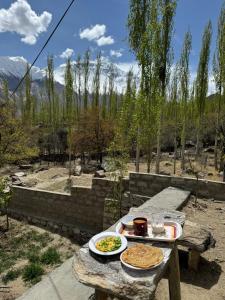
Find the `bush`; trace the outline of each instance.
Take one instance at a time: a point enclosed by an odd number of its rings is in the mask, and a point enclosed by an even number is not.
[[[32,263],[26,266],[25,267],[23,271],[22,277],[25,282],[29,282],[33,284],[34,284],[41,280],[41,277],[44,273],[44,269],[38,264]]]
[[[30,263],[39,263],[40,262],[40,258],[38,254],[33,252],[32,252],[28,254],[27,257],[28,258]]]
[[[21,270],[19,269],[13,269],[9,271],[2,277],[2,281],[5,285],[6,284],[10,281],[12,281],[16,279],[21,274]]]
[[[49,248],[42,254],[40,262],[46,265],[52,265],[57,264],[61,262],[60,257],[60,256],[59,252],[55,249],[51,247]]]

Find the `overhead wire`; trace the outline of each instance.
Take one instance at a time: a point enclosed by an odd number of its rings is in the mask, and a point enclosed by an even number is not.
[[[11,94],[11,97],[15,94],[23,82],[26,77],[29,73],[36,62],[47,45],[58,28],[66,15],[70,9],[73,4],[74,4],[75,0],[72,0],[61,17],[60,19],[57,23],[53,30],[44,44],[34,60],[27,70],[25,74],[21,79],[16,87]]]

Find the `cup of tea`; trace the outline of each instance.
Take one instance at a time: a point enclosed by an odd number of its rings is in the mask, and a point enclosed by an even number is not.
[[[138,236],[145,236],[147,234],[148,230],[147,223],[147,219],[143,217],[138,217],[134,219],[133,220],[134,234]]]

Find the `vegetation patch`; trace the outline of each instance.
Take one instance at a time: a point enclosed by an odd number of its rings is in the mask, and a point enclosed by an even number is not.
[[[60,263],[61,261],[59,252],[54,248],[51,247],[49,248],[42,254],[41,259],[41,263],[45,264],[46,265],[52,265]]]
[[[21,272],[21,270],[19,269],[12,269],[6,273],[2,278],[2,282],[5,284],[6,284],[10,281],[12,281],[16,279],[20,276]]]
[[[42,266],[38,264],[32,263],[24,267],[22,274],[22,277],[25,282],[30,282],[28,283],[34,284],[40,281],[41,280],[41,276],[44,274],[44,270]]]

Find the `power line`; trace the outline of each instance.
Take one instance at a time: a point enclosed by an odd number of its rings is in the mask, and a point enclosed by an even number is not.
[[[54,29],[49,36],[47,40],[41,49],[33,62],[28,69],[25,74],[19,82],[18,84],[12,93],[11,96],[13,96],[16,92],[28,74],[36,62],[47,45],[54,34],[55,32],[58,28],[64,18],[75,1],[76,0],[72,0],[67,8],[58,22]]]

